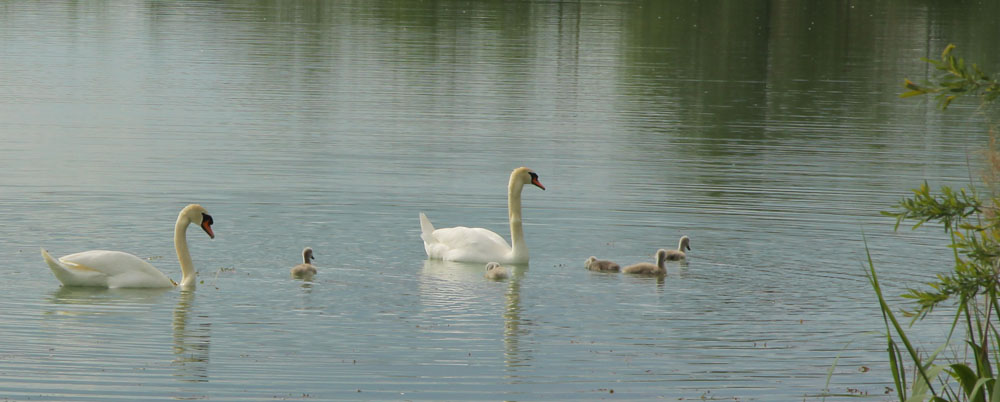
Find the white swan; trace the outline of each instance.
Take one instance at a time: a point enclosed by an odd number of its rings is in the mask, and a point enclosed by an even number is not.
[[[313,251],[310,247],[306,247],[303,251],[303,263],[295,266],[291,269],[290,273],[292,277],[301,278],[310,278],[317,273],[316,268],[311,264],[311,260],[314,260]]]
[[[690,241],[689,237],[685,235],[681,237],[679,241],[677,250],[667,250],[666,259],[672,261],[681,260],[686,259],[685,249],[689,251],[690,249]]]
[[[620,272],[620,265],[611,261],[607,260],[599,260],[594,256],[590,256],[585,262],[585,267],[589,270],[593,271],[610,272]]]
[[[149,288],[172,287],[178,285],[147,262],[134,255],[117,251],[93,250],[67,255],[56,260],[43,248],[41,254],[57,279],[65,286],[81,286],[115,288]],[[195,285],[196,273],[188,249],[186,239],[186,228],[192,223],[201,227],[213,239],[214,233],[211,227],[213,219],[204,208],[196,204],[191,204],[181,210],[176,221],[174,233],[174,244],[182,272],[181,287],[191,287]]]
[[[500,264],[496,262],[489,262],[485,267],[486,271],[485,274],[485,278],[495,280],[499,280],[508,278],[508,273],[505,267]]]
[[[659,249],[656,254],[656,265],[644,262],[628,266],[623,269],[622,272],[630,274],[653,275],[666,275],[666,269],[664,265],[667,254],[667,250]]]
[[[508,190],[508,207],[512,246],[507,243],[501,236],[492,231],[482,228],[455,227],[436,230],[424,214],[420,212],[421,231],[427,256],[431,259],[440,259],[449,261],[476,262],[484,263],[494,261],[507,264],[523,264],[529,262],[529,255],[523,232],[521,220],[521,194],[523,186],[530,183],[545,191],[545,187],[538,181],[538,175],[526,167],[520,167],[511,172]]]

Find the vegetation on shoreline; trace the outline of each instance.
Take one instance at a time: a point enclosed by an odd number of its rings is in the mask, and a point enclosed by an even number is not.
[[[869,252],[867,275],[878,299],[885,324],[888,358],[897,396],[900,401],[1000,401],[1000,383],[996,377],[1000,370],[1000,332],[994,324],[1000,316],[1000,239],[1000,195],[997,184],[1000,177],[1000,150],[992,139],[985,152],[986,167],[982,175],[985,187],[979,188],[970,183],[970,188],[955,190],[944,185],[934,194],[926,182],[888,211],[881,213],[896,219],[896,230],[903,222],[912,223],[914,230],[927,223],[940,224],[950,236],[954,257],[954,266],[951,272],[939,275],[926,289],[910,289],[903,297],[912,301],[915,308],[901,313],[912,318],[911,324],[951,300],[956,307],[948,338],[943,345],[929,355],[917,350],[886,300]],[[900,96],[934,95],[943,111],[959,96],[977,96],[990,127],[989,110],[1000,96],[1000,83],[981,71],[979,67],[953,55],[954,44],[944,49],[940,60],[923,59],[942,73],[933,81],[919,85],[907,79],[903,84],[908,91]],[[971,358],[964,361],[940,362],[938,354],[948,346],[959,325],[964,329],[964,343]]]

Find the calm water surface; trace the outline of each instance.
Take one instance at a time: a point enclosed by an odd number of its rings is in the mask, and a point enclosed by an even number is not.
[[[654,400],[658,399],[821,400],[829,370],[839,355],[826,399],[841,399],[851,388],[881,396],[891,384],[877,308],[862,272],[863,230],[893,295],[948,269],[948,253],[937,230],[892,232],[892,221],[878,215],[919,183],[965,185],[987,135],[969,104],[942,114],[925,102],[896,99],[903,78],[925,79],[930,72],[918,61],[955,42],[968,58],[996,67],[994,6],[839,2],[807,7],[775,1],[667,6],[658,2],[393,2],[7,2],[0,4],[0,295],[0,397],[15,400],[209,399],[214,400]],[[39,246],[59,255],[97,248],[127,251],[146,258],[176,280],[180,275],[170,236],[177,211],[190,202],[202,203],[215,217],[215,241],[193,230],[189,240],[201,282],[196,291],[62,289],[39,257]],[[417,214],[423,210],[437,226],[482,226],[507,236],[506,183],[510,170],[523,164],[536,170],[548,190],[524,189],[524,223],[532,261],[503,283],[484,280],[481,266],[425,261]],[[592,273],[582,267],[590,254],[624,263],[646,261],[685,234],[693,239],[689,262],[670,265],[666,280]],[[312,283],[287,277],[305,245],[314,247],[320,272]],[[944,316],[922,322],[924,349],[938,346]]]

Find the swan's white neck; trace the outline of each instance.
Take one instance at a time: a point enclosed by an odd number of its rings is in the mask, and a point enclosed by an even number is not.
[[[510,226],[512,247],[512,252],[511,260],[515,263],[523,263],[529,261],[529,252],[524,237],[521,213],[521,195],[524,183],[519,182],[513,174],[509,182],[508,195],[508,205]]]
[[[174,242],[175,248],[182,272],[182,278],[179,286],[193,288],[195,285],[196,273],[188,248],[186,238],[186,230],[191,221],[182,215],[178,217],[175,227],[174,236]]]

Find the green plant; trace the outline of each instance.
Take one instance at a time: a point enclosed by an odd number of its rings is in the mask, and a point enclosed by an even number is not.
[[[1000,373],[1000,336],[995,323],[1000,314],[1000,221],[997,179],[1000,175],[1000,150],[992,139],[985,153],[987,165],[982,177],[990,191],[984,193],[973,186],[957,190],[944,186],[934,195],[926,182],[884,214],[896,219],[896,231],[903,222],[911,222],[914,230],[928,223],[940,224],[950,237],[954,265],[950,273],[941,274],[924,289],[910,289],[902,296],[912,301],[916,309],[901,312],[911,318],[910,326],[947,302],[953,302],[955,312],[947,340],[937,350],[926,356],[914,347],[906,331],[886,301],[869,252],[866,274],[877,296],[885,325],[888,356],[896,393],[899,401],[953,401],[1000,402],[1000,383],[994,373]],[[978,68],[953,55],[954,45],[948,45],[942,53],[941,60],[925,60],[942,73],[935,81],[920,85],[905,79],[906,92],[901,97],[935,94],[941,108],[945,110],[956,97],[963,95],[978,95],[981,99],[981,109],[992,106],[1000,95],[1000,84]],[[938,355],[950,342],[957,328],[964,329],[963,343],[972,359],[938,364]],[[906,364],[913,367],[912,379],[907,377]]]
[[[993,103],[1000,95],[1000,82],[981,71],[979,67],[975,64],[968,65],[964,59],[952,55],[955,45],[949,44],[942,53],[940,61],[922,58],[922,60],[932,65],[941,72],[935,81],[928,82],[921,85],[916,84],[908,79],[904,80],[904,87],[909,90],[899,96],[904,98],[919,95],[936,94],[941,110],[946,109],[954,99],[961,95],[981,95],[983,105]]]
[[[912,317],[911,325],[947,301],[957,301],[957,306],[947,342],[928,357],[922,357],[910,341],[909,337],[884,298],[874,265],[869,254],[867,275],[879,301],[886,329],[890,366],[900,401],[945,400],[1000,401],[1000,382],[995,381],[993,363],[1000,361],[996,352],[1000,347],[1000,336],[993,322],[996,316],[1000,316],[1000,306],[997,302],[1000,284],[1000,217],[982,212],[996,205],[1000,199],[992,198],[984,203],[976,191],[954,190],[943,186],[939,195],[932,195],[926,182],[920,188],[914,190],[914,196],[903,200],[895,206],[895,210],[882,213],[896,218],[896,228],[904,221],[915,221],[914,230],[928,222],[940,223],[946,232],[951,235],[951,247],[954,251],[954,271],[948,274],[939,274],[936,281],[928,283],[929,290],[910,289],[903,297],[912,300],[917,308],[913,311],[904,311],[904,315]],[[936,364],[937,356],[947,345],[959,323],[965,326],[965,343],[971,350],[974,363],[954,362],[950,364]],[[916,378],[908,382],[904,368],[906,360],[911,362],[916,370]],[[949,378],[956,380],[961,387],[956,390]]]

